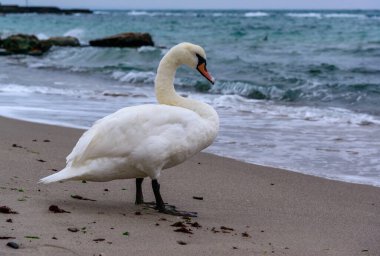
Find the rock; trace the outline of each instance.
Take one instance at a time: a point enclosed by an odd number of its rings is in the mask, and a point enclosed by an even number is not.
[[[154,43],[152,39],[150,34],[146,33],[121,33],[123,34],[119,34],[99,39],[92,40],[88,43],[92,46],[103,47],[131,47],[150,46],[154,46]]]
[[[45,52],[50,49],[51,46],[41,41],[35,36],[34,35],[16,34],[18,35],[13,35],[8,37],[3,40],[3,47],[7,52],[15,54],[41,55]]]
[[[74,37],[68,36],[60,36],[56,37],[50,37],[49,39],[45,40],[43,40],[45,43],[50,45],[51,46],[75,47],[80,46],[80,43],[78,39]]]

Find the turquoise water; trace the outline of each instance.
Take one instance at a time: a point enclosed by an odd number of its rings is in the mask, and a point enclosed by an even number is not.
[[[17,56],[0,57],[0,114],[18,118],[77,127],[90,127],[93,121],[122,107],[154,102],[153,83],[158,62],[168,48],[184,40],[204,46],[208,56],[208,68],[218,80],[212,88],[204,78],[192,71],[182,67],[179,71],[175,82],[179,93],[203,100],[213,105],[221,116],[221,132],[215,144],[207,150],[211,152],[249,162],[280,167],[324,177],[380,186],[380,11],[297,11],[285,10],[281,11],[97,11],[91,15],[76,15],[72,16],[28,14],[0,16],[0,37],[18,33],[36,34],[41,39],[52,36],[69,35],[78,37],[84,47],[76,48],[54,48],[43,57]],[[127,31],[150,32],[157,47],[144,47],[137,49],[100,48],[86,47],[89,40]]]

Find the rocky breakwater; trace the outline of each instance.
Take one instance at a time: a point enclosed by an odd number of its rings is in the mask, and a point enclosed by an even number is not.
[[[78,39],[74,37],[70,36],[58,36],[56,37],[50,37],[50,38],[46,40],[42,40],[47,44],[48,44],[52,46],[71,47],[79,47],[80,45],[80,43]]]
[[[81,13],[88,14],[92,13],[92,11],[87,9],[61,9],[57,7],[43,6],[32,6],[26,7],[15,5],[1,5],[0,3],[0,14],[4,14],[25,13],[29,13],[50,14],[70,14]]]
[[[0,46],[3,50],[0,49],[0,55],[20,54],[35,55],[41,55],[48,51],[52,46],[65,47],[77,47],[81,46],[79,41],[76,37],[65,36],[51,37],[46,40],[39,40],[35,35],[15,34],[3,39],[0,38]],[[99,47],[131,47],[154,46],[154,43],[150,34],[146,33],[123,33],[104,38],[92,40],[89,42],[90,46]]]
[[[16,34],[18,35],[13,35],[6,38],[2,40],[1,45],[1,47],[5,49],[5,54],[23,54],[36,55],[40,55],[47,51],[51,46],[39,40],[36,36],[32,35]]]
[[[52,37],[46,40],[39,40],[35,35],[18,34],[12,35],[2,40],[0,38],[0,47],[6,51],[0,52],[2,55],[17,54],[41,55],[47,51],[53,46],[80,46],[79,39],[72,37]]]
[[[154,43],[150,34],[146,33],[134,33],[128,32],[130,33],[126,33],[118,34],[103,38],[99,39],[92,40],[88,43],[92,46],[99,47],[133,47],[150,46],[154,46]]]

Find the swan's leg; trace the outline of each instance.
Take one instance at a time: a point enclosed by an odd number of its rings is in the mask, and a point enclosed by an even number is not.
[[[152,182],[152,186],[156,201],[156,209],[160,212],[167,214],[178,216],[195,217],[197,217],[197,213],[195,212],[191,212],[177,211],[175,208],[175,206],[166,205],[168,206],[166,206],[161,196],[160,191],[160,185],[157,180],[158,179],[153,179]]]
[[[152,187],[156,201],[156,206],[158,210],[165,209],[165,206],[162,198],[160,192],[160,185],[157,180],[158,179],[153,179],[152,182]]]
[[[144,202],[142,190],[142,185],[144,178],[136,178],[136,198],[135,203],[136,205],[143,204]]]

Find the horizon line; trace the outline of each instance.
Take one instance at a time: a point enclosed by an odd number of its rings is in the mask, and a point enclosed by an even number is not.
[[[343,10],[348,11],[380,11],[380,7],[372,8],[350,8],[352,7],[346,8],[345,7],[339,8],[331,8],[327,7],[317,8],[309,8],[297,7],[287,8],[289,7],[283,8],[272,7],[262,8],[223,8],[225,7],[219,8],[160,8],[154,8],[144,7],[132,8],[134,7],[128,8],[117,8],[97,7],[93,8],[89,7],[77,7],[71,6],[63,7],[52,5],[31,5],[25,6],[27,5],[9,4],[0,4],[4,6],[11,5],[16,5],[20,7],[57,7],[63,9],[88,9],[94,11],[99,11],[103,10],[112,11],[128,11],[139,10],[150,11],[154,10],[157,11],[161,10],[176,11],[192,11],[190,10],[197,11],[283,11],[293,10],[300,11],[321,11],[334,10],[339,11]]]

